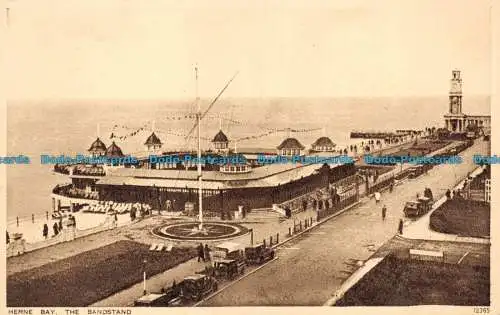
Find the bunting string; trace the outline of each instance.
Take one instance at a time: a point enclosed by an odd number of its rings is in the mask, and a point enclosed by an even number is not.
[[[152,122],[148,122],[139,127],[132,127],[125,125],[121,125],[115,124],[112,129],[110,139],[115,139],[124,140],[142,133],[144,131],[152,130],[151,129]],[[315,131],[322,130],[322,128],[313,128],[305,129],[307,128],[297,129],[292,128],[270,129],[270,128],[265,132],[260,134],[237,138],[233,140],[237,142],[241,141],[258,139],[282,132],[301,133],[313,132]],[[170,129],[166,131],[155,130],[156,133],[183,137],[187,137],[187,134]],[[195,119],[197,115],[191,114],[190,115],[178,116],[170,116],[165,119],[169,120]],[[235,124],[244,124],[241,122],[236,120],[219,117],[214,115],[209,117],[214,119],[219,118]],[[211,138],[201,137],[201,139],[208,141],[212,140]]]
[[[124,125],[119,125],[115,124],[112,129],[111,136],[110,134],[110,139],[114,139],[125,140],[130,137],[133,137],[145,130],[150,130],[151,128],[151,122],[148,122],[138,128],[136,127],[131,127]],[[126,130],[128,134],[122,135],[117,135],[117,131],[121,129],[122,130]],[[130,130],[134,130],[132,131],[130,133]]]

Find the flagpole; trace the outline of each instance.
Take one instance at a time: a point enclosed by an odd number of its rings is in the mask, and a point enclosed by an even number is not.
[[[198,149],[197,153],[198,161],[197,167],[198,173],[198,193],[199,201],[198,199],[199,207],[199,230],[203,230],[203,224],[202,201],[202,180],[201,157],[201,108],[199,100],[198,83],[198,69],[196,65],[195,69],[196,89],[197,118],[198,128]]]

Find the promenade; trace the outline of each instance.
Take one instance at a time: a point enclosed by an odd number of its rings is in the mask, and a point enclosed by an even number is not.
[[[269,264],[258,272],[248,276],[205,302],[200,306],[248,306],[323,305],[352,273],[359,268],[359,262],[365,261],[379,248],[396,234],[399,220],[403,217],[403,206],[406,201],[414,198],[417,192],[422,194],[425,187],[431,188],[437,198],[442,197],[446,190],[453,187],[477,167],[472,160],[472,154],[486,154],[489,143],[478,140],[474,145],[460,154],[464,160],[462,164],[436,166],[426,174],[395,187],[392,193],[383,193],[381,204],[377,204],[371,199],[302,235],[279,248],[278,253],[279,259]],[[387,207],[387,216],[384,221],[381,217],[381,208],[384,203]]]
[[[53,219],[50,212],[14,219],[9,219],[7,223],[7,231],[12,235],[15,233],[22,233],[26,242],[25,251],[28,252],[57,244],[63,242],[64,237],[60,234],[56,236],[53,235],[53,227],[54,223],[58,223],[60,219]],[[108,229],[110,225],[109,221],[109,215],[102,213],[90,213],[76,212],[72,214],[76,217],[77,225],[76,238],[86,237],[92,234],[99,233]],[[374,145],[371,147],[372,153],[377,155],[388,154],[403,148],[409,147],[416,140],[409,137],[404,137],[403,142],[388,144],[382,143],[382,146]],[[118,214],[118,226],[125,226],[131,224],[130,216],[127,214]],[[359,150],[356,152],[349,152],[348,155],[352,157],[361,157],[366,153],[359,140],[358,146]],[[42,232],[44,224],[47,224],[49,229],[48,238],[45,239]],[[369,139],[363,140],[366,146]],[[364,185],[361,189],[361,195],[364,191]],[[258,237],[267,237],[264,235],[258,235]],[[152,213],[157,214],[156,209]],[[358,164],[364,162],[360,161]]]
[[[133,224],[102,232],[77,239],[71,242],[63,243],[45,248],[16,257],[9,258],[7,262],[7,271],[8,275],[43,265],[52,261],[62,259],[124,239],[133,240],[147,244],[156,243],[163,241],[150,234],[151,229],[159,224],[170,222],[171,218],[163,216],[153,216]],[[326,249],[330,249],[329,243],[333,237],[330,233],[331,228],[323,228],[332,224],[340,229],[335,233],[342,233],[344,237],[344,243],[334,244],[342,249],[342,244],[355,246],[359,241],[356,236],[359,232],[354,233],[355,242],[350,244],[352,236],[347,234],[358,229],[372,233],[372,229],[378,225],[370,224],[371,219],[377,220],[380,215],[378,210],[368,215],[364,214],[368,207],[373,207],[374,200],[364,199],[364,204],[339,215],[337,219],[328,222],[304,234],[282,246],[278,252],[279,259],[241,281],[246,284],[247,279],[266,272],[273,265],[279,264],[285,271],[300,260],[300,256],[293,255],[303,252],[302,246],[295,245],[305,239],[311,238],[317,241],[316,250],[323,253],[317,257],[320,261],[315,263],[313,258],[308,258],[305,252],[305,262],[319,264],[320,270],[324,270],[323,259],[329,260]],[[260,243],[264,239],[268,240],[271,235],[274,243],[278,233],[280,242],[287,238],[289,230],[295,223],[316,218],[316,212],[309,209],[287,220],[279,219],[277,214],[270,213],[266,220],[257,220],[258,213],[251,213],[245,220],[238,222],[254,230],[254,243]],[[204,268],[204,264],[191,260],[172,269],[148,279],[148,291],[157,291],[163,286],[179,281],[185,276],[191,274]],[[134,300],[142,295],[142,282],[97,303],[93,306],[127,306]],[[385,224],[386,229],[384,233],[379,234],[375,233],[376,238],[394,235],[399,217],[394,210],[399,208],[390,206]],[[208,305],[234,305],[224,299],[226,292],[232,292],[240,282],[208,301]],[[411,182],[416,182],[445,174],[445,170],[437,171],[444,166],[438,166],[425,175]],[[324,300],[311,300],[319,303],[309,304],[302,299],[290,295],[290,300],[298,301],[292,305],[321,305]],[[400,192],[405,192],[412,189],[404,186],[396,187],[390,197],[398,196]],[[381,244],[377,243],[361,246],[363,254],[368,247],[368,253],[372,253],[374,248]],[[237,241],[244,244],[250,244],[250,235],[240,237]],[[255,304],[236,304],[239,305],[274,305],[256,298]],[[478,143],[464,153],[471,152],[478,153],[482,143]],[[275,276],[274,282],[281,283],[282,274],[278,272]],[[294,266],[294,273],[300,273],[301,267]],[[311,267],[303,269],[303,275],[307,275]],[[346,279],[337,273],[338,279]],[[347,220],[340,224],[334,222]],[[383,194],[385,203],[387,194]],[[291,280],[288,275],[284,279]],[[270,280],[264,280],[264,285]],[[218,302],[221,296],[223,302]],[[302,267],[302,262],[297,265]],[[437,180],[434,185],[439,184]],[[400,211],[402,214],[402,203]],[[364,221],[369,218],[369,222]],[[328,241],[322,239],[326,237]]]

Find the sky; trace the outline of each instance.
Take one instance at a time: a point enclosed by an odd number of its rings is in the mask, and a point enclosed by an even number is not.
[[[229,97],[345,97],[445,95],[449,91],[451,72],[455,67],[463,71],[464,94],[490,94],[490,31],[489,0],[389,0],[367,1],[360,0],[300,1],[234,1],[106,0],[59,0],[35,1],[9,0],[8,23],[5,58],[8,99],[84,98],[97,99],[144,99],[193,98],[195,94],[194,65],[199,67],[199,93],[201,97],[213,97],[237,71],[238,76],[225,93]]]

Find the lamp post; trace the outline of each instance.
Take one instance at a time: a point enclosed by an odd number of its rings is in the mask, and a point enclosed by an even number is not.
[[[144,269],[143,270],[143,295],[146,295],[147,294],[146,283],[146,265],[147,261],[148,260],[144,259],[143,264]]]

